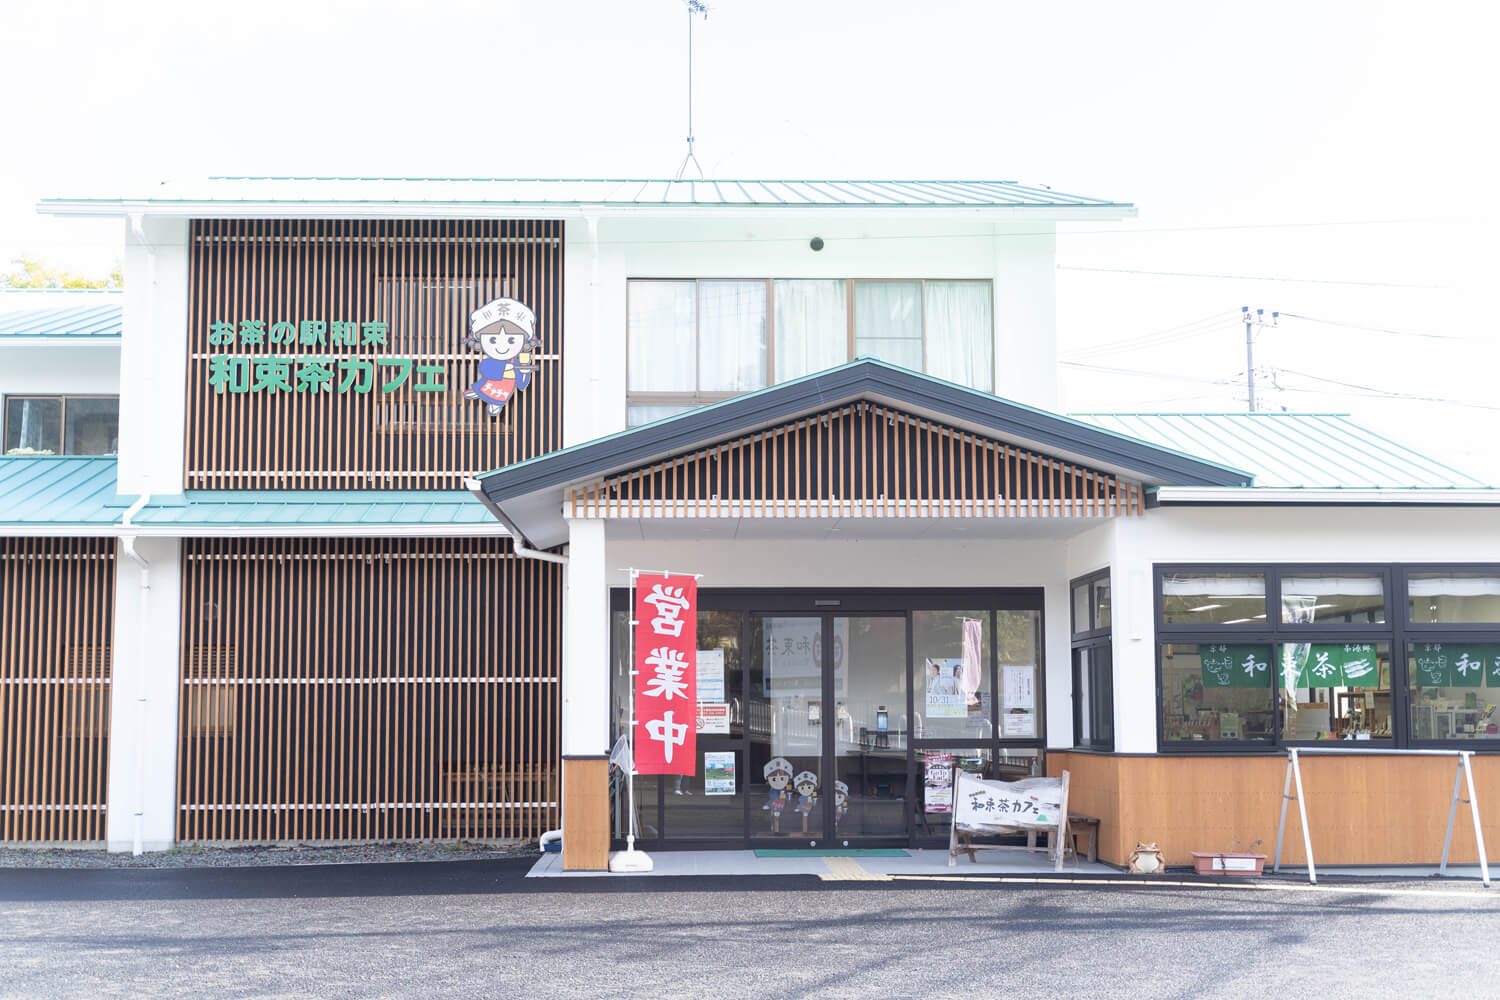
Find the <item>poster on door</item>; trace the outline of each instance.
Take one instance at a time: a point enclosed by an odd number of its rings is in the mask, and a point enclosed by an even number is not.
[[[690,575],[640,574],[635,580],[635,718],[634,748],[636,773],[694,775],[697,768],[696,734],[697,684],[697,579]]]
[[[930,719],[948,718],[953,719],[965,719],[968,714],[967,700],[963,691],[963,660],[957,657],[937,658],[928,657],[924,662],[926,715]]]
[[[723,752],[708,752],[704,753],[705,795],[736,795],[736,754],[733,750]]]
[[[954,769],[954,754],[944,752],[925,752],[924,757],[924,808],[926,813],[950,813],[952,806],[952,792]]]

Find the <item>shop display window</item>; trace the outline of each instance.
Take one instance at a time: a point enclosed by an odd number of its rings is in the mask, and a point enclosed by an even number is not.
[[[912,615],[914,667],[918,680],[915,691],[916,739],[958,739],[991,738],[994,734],[994,712],[989,670],[991,641],[989,610],[970,610],[966,611],[915,611]],[[1024,735],[1036,736],[1035,730]]]
[[[1167,642],[1161,646],[1162,708],[1162,731],[1164,742],[1177,743],[1271,740],[1274,728],[1273,671],[1272,645],[1265,643],[1217,643]]]
[[[1407,653],[1411,737],[1416,740],[1500,740],[1500,643],[1408,642]]]
[[[1359,741],[1393,739],[1391,663],[1389,642],[1334,642],[1287,643],[1280,645],[1279,672],[1282,693],[1281,738],[1288,743],[1333,739]]]

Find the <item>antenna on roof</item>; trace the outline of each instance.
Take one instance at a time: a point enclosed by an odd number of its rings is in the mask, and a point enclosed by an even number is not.
[[[675,176],[674,180],[681,180],[690,162],[697,171],[700,180],[704,175],[700,163],[696,159],[693,149],[694,139],[692,125],[692,105],[693,67],[692,54],[693,14],[701,14],[706,21],[710,8],[701,0],[684,0],[688,16],[688,116],[687,153]]]

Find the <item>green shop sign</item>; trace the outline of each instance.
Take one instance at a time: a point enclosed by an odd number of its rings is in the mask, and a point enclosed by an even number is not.
[[[1324,644],[1316,643],[1290,643],[1282,645],[1283,683],[1287,687],[1378,687],[1380,674],[1375,645],[1371,643]]]
[[[369,358],[318,356],[243,356],[214,354],[209,356],[208,383],[218,393],[296,393],[321,391],[371,393],[377,385],[382,393],[394,392],[410,382],[414,391],[446,391],[447,366],[440,364],[419,364],[413,357],[385,357]]]
[[[1500,687],[1500,645],[1490,644],[1427,643],[1414,645],[1412,652],[1415,668],[1412,680],[1420,687],[1480,687],[1487,677],[1489,686]]]
[[[1209,644],[1198,647],[1204,687],[1268,688],[1270,684],[1269,662],[1273,659],[1270,645],[1247,645]]]

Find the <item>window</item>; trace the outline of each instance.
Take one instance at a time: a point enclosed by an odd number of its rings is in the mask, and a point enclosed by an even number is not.
[[[825,370],[860,356],[869,356],[988,392],[994,385],[993,325],[990,282],[981,280],[721,279],[633,279],[628,282],[628,422],[631,427],[772,384]]]
[[[1109,569],[1072,581],[1072,667],[1074,746],[1108,750],[1113,749],[1113,696],[1110,595]]]
[[[118,425],[118,397],[70,396],[8,396],[5,401],[5,454],[90,455],[114,454],[117,449]]]
[[[1490,567],[1272,566],[1157,568],[1160,745],[1163,750],[1261,744],[1277,746],[1327,740],[1369,741],[1377,745],[1411,747],[1500,738],[1500,569]],[[1256,607],[1280,608],[1269,620]],[[1405,604],[1406,614],[1393,616],[1391,609]]]

